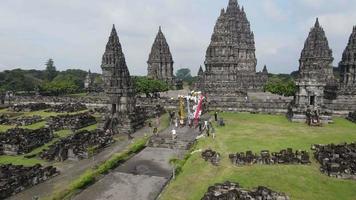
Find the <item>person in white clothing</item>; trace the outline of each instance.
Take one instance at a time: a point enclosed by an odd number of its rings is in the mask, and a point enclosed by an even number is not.
[[[176,135],[176,130],[174,129],[170,132],[172,132],[172,140],[175,140],[177,136]]]

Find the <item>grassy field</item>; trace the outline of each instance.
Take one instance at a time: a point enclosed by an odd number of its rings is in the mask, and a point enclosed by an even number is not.
[[[291,123],[283,116],[263,115],[223,113],[222,117],[226,120],[227,127],[217,128],[216,139],[208,138],[201,139],[198,143],[196,149],[202,149],[211,148],[222,154],[221,166],[215,167],[201,159],[200,153],[193,154],[183,168],[183,171],[175,180],[170,183],[161,196],[160,200],[196,200],[201,199],[204,194],[211,185],[229,180],[240,183],[243,187],[250,188],[254,188],[260,185],[265,186],[277,191],[286,193],[291,199],[304,200],[356,200],[356,181],[344,180],[329,177],[319,172],[319,164],[313,159],[311,165],[305,166],[295,165],[297,166],[266,166],[258,165],[242,167],[233,166],[228,159],[228,154],[249,150],[257,152],[264,150],[278,151],[284,148],[290,147],[296,149],[309,150],[312,144],[349,142],[356,141],[356,125],[340,118],[336,118],[334,124],[326,125],[323,127],[309,127],[305,124]]]

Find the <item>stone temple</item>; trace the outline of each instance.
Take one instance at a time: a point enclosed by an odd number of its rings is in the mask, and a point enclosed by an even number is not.
[[[211,39],[211,42],[206,52],[206,58],[205,62],[206,70],[202,77],[202,82],[198,84],[203,92],[211,96],[236,96],[246,95],[248,91],[261,91],[268,78],[268,74],[256,73],[256,69],[257,61],[255,53],[255,47],[254,34],[251,30],[250,25],[243,7],[240,8],[236,0],[230,0],[226,10],[222,9],[220,15],[217,20]]]
[[[348,94],[356,94],[356,26],[353,26],[353,31],[349,39],[348,44],[343,53],[342,60],[339,64],[340,74],[340,88],[341,92]]]
[[[307,111],[319,113],[321,122],[327,122],[331,121],[330,113],[324,104],[324,100],[326,97],[327,88],[332,87],[336,83],[334,76],[332,63],[334,59],[332,53],[332,51],[329,47],[328,41],[324,31],[320,25],[318,19],[317,19],[314,26],[311,30],[305,42],[304,47],[301,53],[299,71],[298,77],[296,81],[297,89],[293,105],[291,116],[292,121],[300,121],[304,122],[306,119],[306,113]]]
[[[159,27],[159,30],[157,34],[151,49],[147,63],[148,63],[148,77],[155,80],[160,80],[165,82],[170,86],[176,86],[176,79],[174,75],[174,70],[173,65],[174,63],[172,55],[169,46],[163,33],[161,27]]]
[[[125,59],[119,39],[114,25],[112,31],[107,44],[105,52],[102,58],[102,63],[101,67],[103,72],[103,77],[105,92],[109,99],[109,109],[111,112],[109,118],[103,128],[111,128],[117,130],[122,133],[131,133],[142,126],[144,122],[144,118],[137,112],[139,112],[136,106],[135,93],[133,84]]]

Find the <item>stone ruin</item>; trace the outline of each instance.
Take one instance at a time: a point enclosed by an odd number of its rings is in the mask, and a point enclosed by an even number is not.
[[[172,55],[170,51],[170,49],[166,39],[162,31],[161,27],[159,27],[159,30],[152,46],[148,61],[147,60],[148,68],[148,72],[147,77],[148,77],[155,80],[160,80],[166,83],[170,86],[179,89],[178,83],[180,83],[181,82],[177,81],[175,75],[174,77],[174,72],[173,65],[174,63]]]
[[[332,122],[330,111],[325,107],[325,99],[331,96],[335,96],[333,90],[337,87],[337,83],[334,77],[332,63],[334,59],[332,54],[332,50],[330,49],[326,35],[322,27],[321,27],[318,19],[316,19],[315,25],[311,30],[305,42],[304,48],[301,53],[299,70],[298,73],[298,77],[296,81],[297,91],[289,112],[289,118],[295,122],[304,122],[308,120],[317,124],[322,123],[327,123]],[[313,113],[318,113],[316,120],[307,119],[306,113],[309,109]]]
[[[251,190],[246,190],[242,188],[241,187],[238,183],[234,183],[230,182],[226,182],[221,184],[216,184],[213,186],[209,187],[202,200],[288,200],[290,199],[287,195],[273,191],[270,189],[266,187],[260,186],[258,188]]]
[[[49,146],[49,148],[44,150],[40,153],[40,158],[44,160],[51,161],[63,161],[68,159],[71,160],[78,160],[88,158],[92,154],[108,146],[114,142],[112,133],[101,131],[102,130],[88,131],[84,130],[76,133],[60,140]]]
[[[0,154],[10,155],[14,155],[25,154],[30,152],[34,149],[43,145],[47,143],[53,139],[53,132],[47,128],[43,128],[35,130],[15,128],[16,129],[10,129],[3,133],[0,133]]]
[[[49,118],[46,125],[51,129],[56,131],[65,129],[76,130],[92,125],[97,123],[97,122],[94,116],[93,116],[88,113],[78,113],[80,114],[70,115],[65,115],[53,116]]]
[[[20,104],[14,105],[9,108],[10,111],[17,112],[29,112],[43,110],[50,108],[50,105],[43,103],[30,103],[28,104]]]
[[[349,143],[351,144],[343,143],[345,144],[334,145],[336,144],[320,145],[313,145],[311,149],[315,151],[314,154],[315,159],[321,164],[320,171],[325,174],[332,177],[348,179],[352,179],[356,180],[356,143]]]
[[[109,111],[108,107],[96,107],[89,110],[89,112],[93,114],[96,113],[105,114],[109,112]]]
[[[270,153],[270,151],[266,150],[261,151],[259,155],[255,154],[251,151],[246,151],[246,153],[243,152],[229,155],[229,158],[232,163],[236,165],[244,165],[263,164],[267,165],[280,164],[310,164],[310,157],[308,152],[306,151],[300,151],[300,150],[293,152],[292,148],[287,148],[289,149],[284,149],[279,152],[274,152]]]
[[[0,199],[4,199],[9,197],[26,189],[45,181],[59,174],[59,171],[55,168],[51,166],[43,167],[39,164],[30,167],[26,167],[21,165],[16,165],[8,164],[6,165],[0,165]]]
[[[248,91],[262,91],[263,87],[266,83],[268,79],[268,72],[266,68],[261,73],[256,73],[256,69],[257,61],[255,53],[256,48],[255,45],[254,34],[251,30],[250,24],[243,6],[241,8],[237,1],[238,0],[230,0],[227,9],[222,9],[215,25],[210,44],[206,52],[206,57],[205,62],[206,70],[200,72],[199,82],[197,85],[202,92],[209,94],[211,99],[220,102],[225,98],[240,96],[245,96]]]
[[[43,120],[41,116],[36,115],[32,116],[26,116],[15,118],[11,118],[7,117],[4,115],[0,115],[0,124],[3,125],[11,125],[22,126],[26,126],[40,122]]]
[[[347,45],[343,53],[341,62],[339,63],[340,75],[340,86],[341,84],[340,92],[346,94],[356,94],[356,41],[356,26],[354,26]]]
[[[49,112],[66,113],[64,112],[70,113],[82,111],[87,109],[86,105],[85,105],[81,103],[64,103],[66,104],[61,104],[52,106],[48,111]]]
[[[101,63],[103,81],[106,95],[109,100],[108,102],[110,111],[107,116],[107,118],[103,126],[104,130],[110,129],[108,130],[118,131],[119,133],[130,134],[143,127],[145,121],[145,117],[141,109],[136,108],[136,93],[133,82],[130,75],[122,48],[115,26],[113,26],[105,51],[102,57],[102,65]]]
[[[356,123],[356,111],[354,112],[350,112],[347,118],[348,120],[354,123]]]
[[[202,158],[206,161],[212,162],[211,163],[215,166],[219,165],[220,159],[221,158],[219,153],[214,151],[210,149],[206,150],[201,153]]]

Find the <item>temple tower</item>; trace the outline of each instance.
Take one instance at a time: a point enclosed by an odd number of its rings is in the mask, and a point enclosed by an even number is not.
[[[324,105],[324,96],[325,90],[328,85],[333,83],[334,79],[332,63],[333,61],[332,51],[329,47],[327,38],[323,29],[320,25],[317,18],[315,24],[311,30],[305,42],[304,47],[301,53],[299,70],[299,74],[296,83],[298,89],[294,101],[292,117],[292,121],[305,121],[307,112],[319,113],[321,121],[326,123],[331,121],[331,117]]]
[[[91,92],[93,89],[93,77],[90,70],[89,70],[85,79],[84,83],[84,87],[87,92]]]
[[[243,7],[239,7],[237,0],[230,0],[227,9],[222,9],[215,25],[210,44],[206,52],[206,58],[205,60],[206,70],[204,74],[204,88],[199,88],[211,96],[232,95],[246,94],[249,90],[258,90],[263,87],[264,83],[261,83],[260,77],[256,73],[256,69],[257,61],[255,53],[255,47],[254,34],[251,30],[250,25]]]
[[[356,94],[356,26],[353,26],[353,31],[349,39],[348,44],[343,53],[342,59],[340,63],[339,62],[340,76],[340,82],[342,93],[352,94]]]
[[[143,121],[138,118],[138,114],[135,105],[136,104],[135,97],[135,93],[133,85],[127,65],[125,59],[119,39],[114,25],[113,27],[106,48],[104,55],[102,57],[102,63],[101,67],[103,72],[103,77],[105,92],[109,99],[109,108],[111,112],[110,122],[106,122],[112,124],[108,127],[118,128],[119,132],[128,133],[132,133],[136,129],[143,125]]]
[[[148,66],[148,77],[156,80],[160,80],[166,82],[168,85],[173,86],[175,85],[175,80],[173,66],[174,63],[170,49],[165,37],[160,27],[159,26],[159,30],[152,46],[148,61],[147,60]]]

